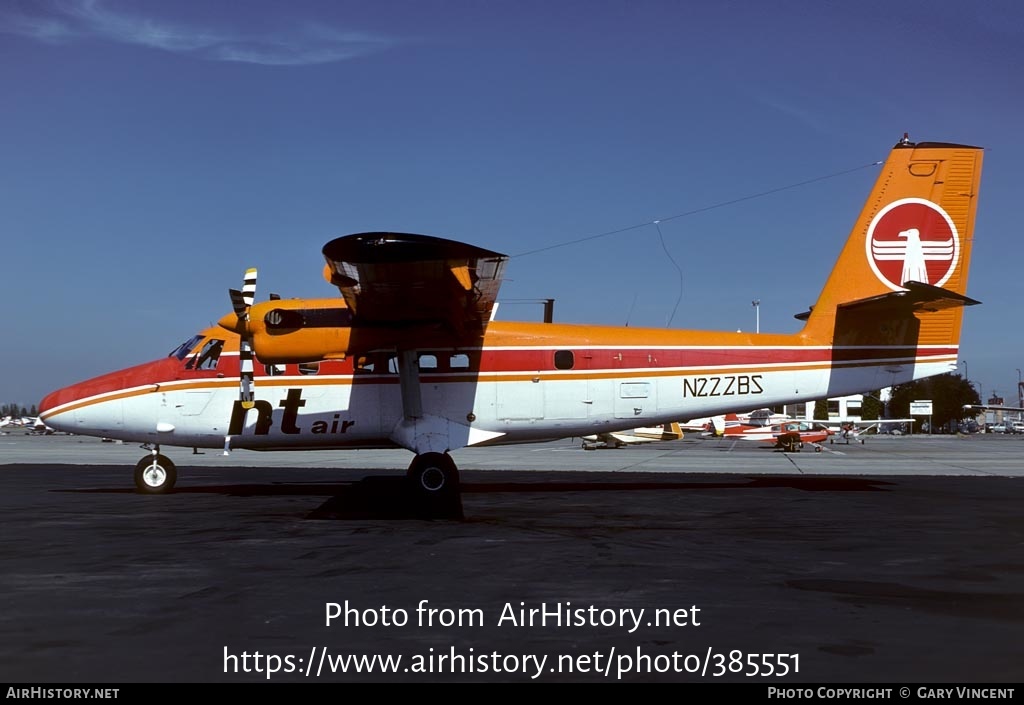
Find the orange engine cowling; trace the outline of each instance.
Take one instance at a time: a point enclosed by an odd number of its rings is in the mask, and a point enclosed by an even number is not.
[[[243,319],[232,313],[219,320],[220,326],[241,336],[251,338],[254,355],[264,364],[285,364],[344,358],[353,354],[379,350],[394,350],[407,347],[412,340],[418,348],[431,347],[447,348],[480,345],[481,332],[457,334],[441,321],[386,322],[373,325],[360,325],[342,298],[329,299],[299,299],[263,301],[252,305]]]
[[[328,299],[306,299],[272,300],[253,304],[249,310],[247,320],[242,322],[234,312],[222,318],[219,323],[223,328],[244,336],[247,330],[252,340],[253,351],[258,359],[265,364],[279,364],[343,358],[349,353],[352,315],[342,298]]]

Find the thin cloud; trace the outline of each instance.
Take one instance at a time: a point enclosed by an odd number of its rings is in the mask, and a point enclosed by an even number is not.
[[[328,25],[309,22],[269,33],[249,32],[235,29],[207,27],[130,14],[110,9],[100,0],[53,0],[37,5],[34,13],[0,10],[0,32],[22,36],[48,43],[65,43],[88,40],[100,40],[192,55],[208,60],[229,61],[281,66],[320,64],[340,61],[387,49],[395,43],[393,39],[368,33],[342,30]]]

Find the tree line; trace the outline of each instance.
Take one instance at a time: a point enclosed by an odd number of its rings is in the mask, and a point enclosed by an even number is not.
[[[30,408],[14,403],[0,405],[0,419],[8,416],[17,417],[31,416],[32,417],[38,416],[37,406],[33,404]]]
[[[909,418],[910,402],[917,400],[929,400],[933,401],[932,428],[955,427],[962,420],[972,414],[965,414],[963,406],[981,404],[980,397],[971,383],[955,373],[929,377],[892,387],[889,400],[884,408],[879,398],[880,392],[876,390],[865,394],[862,405],[861,418],[867,420],[890,418]],[[827,400],[815,401],[814,418],[820,420],[828,420]],[[924,416],[917,420],[918,426],[929,420]]]

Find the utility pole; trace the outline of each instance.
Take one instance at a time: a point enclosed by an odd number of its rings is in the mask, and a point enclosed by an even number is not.
[[[1021,369],[1017,367],[1016,371],[1018,375],[1018,389],[1019,407],[1024,407],[1024,383],[1022,383],[1021,374]],[[1019,419],[1024,413],[1024,412],[1018,412]]]
[[[755,310],[756,323],[755,332],[759,334],[759,310],[760,300],[756,299],[752,301],[752,305]]]

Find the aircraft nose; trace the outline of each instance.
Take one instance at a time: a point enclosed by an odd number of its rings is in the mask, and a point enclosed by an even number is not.
[[[70,432],[75,432],[75,411],[82,401],[95,394],[102,389],[115,389],[119,384],[118,380],[109,374],[101,378],[97,378],[70,385],[52,392],[44,397],[39,405],[40,419],[48,425],[59,430]],[[98,386],[96,382],[102,378],[104,382]]]
[[[81,409],[94,407],[98,408],[107,402],[117,400],[126,390],[155,387],[167,379],[172,379],[177,360],[170,357],[92,378],[57,390],[47,395],[40,403],[40,418],[49,425],[62,430],[73,430],[72,426],[79,425],[81,420],[77,423],[73,420],[74,412],[81,414]]]
[[[38,408],[41,414],[44,414],[65,403],[66,397],[66,389],[60,389],[45,396],[39,404]]]
[[[111,392],[125,387],[125,380],[122,373],[116,372],[73,384],[50,393],[40,402],[40,411],[43,416],[56,412],[69,410],[68,407],[76,402],[83,401],[89,397]]]
[[[75,401],[83,397],[78,388],[82,385],[77,384],[54,391],[44,397],[39,405],[39,419],[53,428],[63,431],[73,432],[73,406],[69,406]]]

